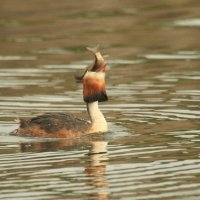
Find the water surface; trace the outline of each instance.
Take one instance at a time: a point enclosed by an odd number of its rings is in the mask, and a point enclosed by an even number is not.
[[[0,199],[26,199],[30,200],[49,199],[124,199],[144,200],[149,199],[186,199],[195,200],[200,198],[200,156],[199,152],[200,136],[200,78],[199,15],[199,1],[193,0],[160,2],[162,1],[93,1],[85,0],[84,4],[77,0],[71,2],[36,0],[31,3],[23,0],[9,0],[2,3],[0,11],[0,107]],[[109,96],[109,101],[101,104],[101,108],[109,124],[109,132],[107,133],[72,139],[63,139],[27,138],[10,136],[9,133],[18,127],[17,119],[21,117],[28,117],[47,112],[69,112],[87,118],[85,106],[82,100],[82,86],[75,82],[74,75],[80,74],[93,58],[85,49],[85,46],[99,44],[104,55],[108,55],[107,60],[109,68],[107,72],[107,92]]]

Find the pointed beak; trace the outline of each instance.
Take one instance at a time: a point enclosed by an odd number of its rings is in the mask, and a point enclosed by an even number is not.
[[[88,66],[84,72],[82,76],[75,76],[75,78],[77,82],[81,82],[83,79],[87,71],[88,72],[105,72],[106,68],[106,63],[103,57],[98,49],[98,46],[93,48],[89,47],[86,47],[86,49],[92,53],[95,57],[94,63]]]
[[[95,57],[95,59],[94,63],[87,68],[87,71],[100,72],[105,72],[106,63],[103,57],[98,49],[98,46],[94,48],[87,47],[87,50],[91,52]]]

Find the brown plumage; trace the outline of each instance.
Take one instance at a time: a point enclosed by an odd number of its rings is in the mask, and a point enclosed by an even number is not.
[[[85,134],[88,130],[90,126],[90,123],[82,119],[78,118],[73,115],[64,113],[45,113],[47,114],[40,115],[36,117],[29,119],[20,119],[20,128],[15,131],[17,132],[13,133],[14,135],[27,136],[35,136],[50,137],[73,136],[75,132],[77,136],[79,136]]]

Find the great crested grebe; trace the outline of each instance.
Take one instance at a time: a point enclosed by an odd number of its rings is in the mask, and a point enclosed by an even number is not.
[[[83,83],[83,98],[87,106],[87,111],[90,118],[90,122],[78,118],[71,114],[61,113],[48,113],[41,115],[28,119],[20,119],[20,127],[10,134],[18,136],[38,137],[59,138],[66,137],[81,136],[88,133],[107,132],[107,123],[103,115],[98,106],[98,102],[108,101],[108,99],[105,88],[105,72],[106,64],[101,54],[97,48],[86,48],[95,55],[95,62],[87,67],[84,73],[81,77],[77,77],[75,78]]]

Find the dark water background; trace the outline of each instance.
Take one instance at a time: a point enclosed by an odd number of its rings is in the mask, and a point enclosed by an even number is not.
[[[32,1],[22,0],[1,0],[0,5],[0,199],[17,200],[71,199],[100,200],[115,199],[132,200],[167,199],[196,200],[200,198],[200,63],[200,21],[200,0],[170,0],[166,1],[156,0],[102,0],[68,1],[36,0]],[[85,50],[85,46],[100,44],[102,52],[109,55],[107,59],[110,69],[107,73],[107,87],[110,100],[100,105],[109,123],[109,132],[105,134],[67,140],[51,140],[15,137],[9,136],[9,132],[13,130],[18,126],[15,120],[19,117],[29,117],[40,113],[60,111],[73,113],[86,118],[85,106],[82,100],[82,87],[74,82],[74,75],[80,73],[94,58]]]

